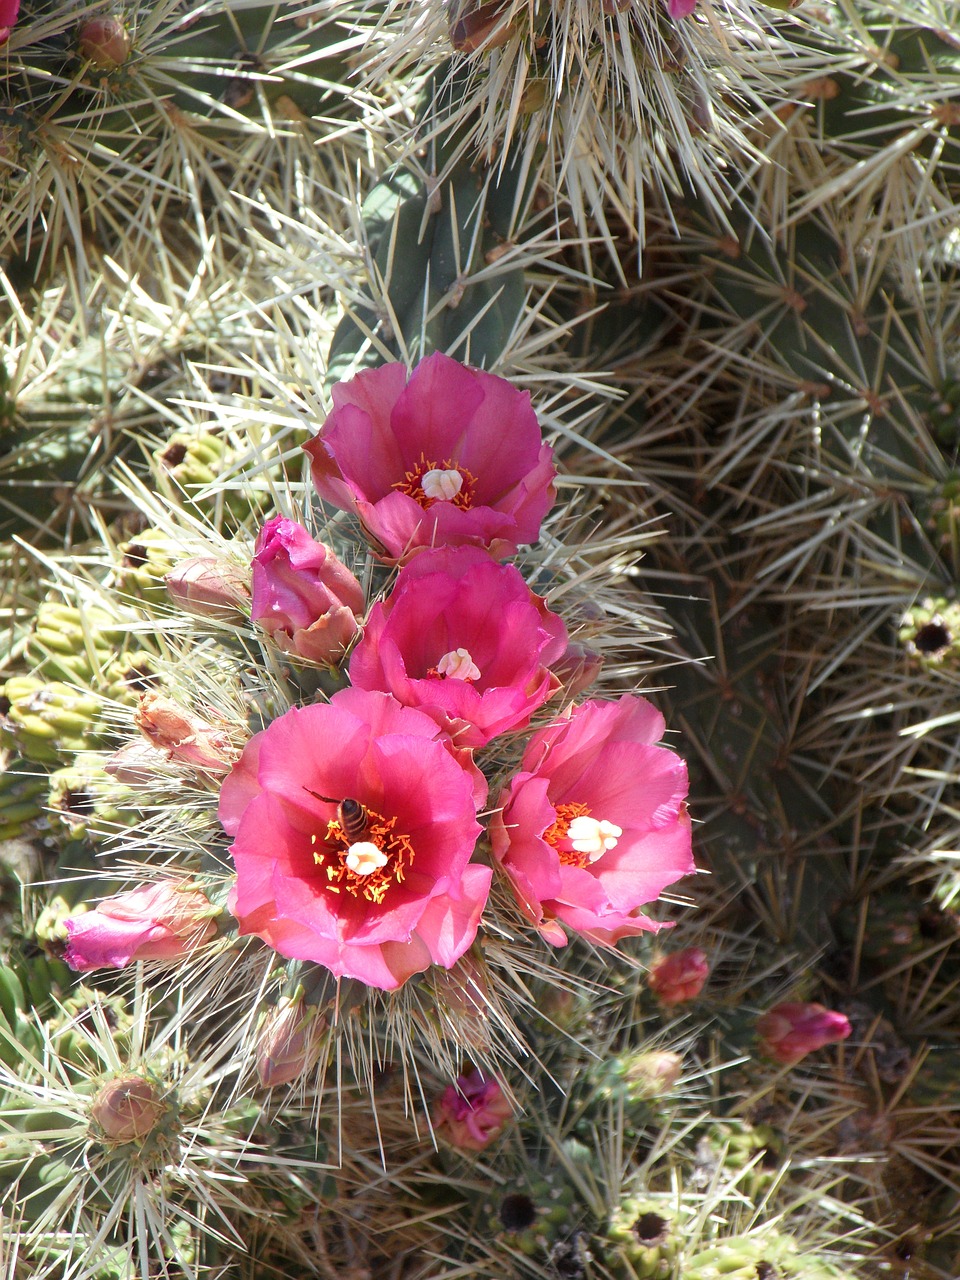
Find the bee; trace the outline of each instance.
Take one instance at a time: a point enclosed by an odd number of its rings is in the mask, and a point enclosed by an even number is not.
[[[304,790],[319,800],[337,805],[337,819],[344,836],[351,845],[362,839],[368,828],[368,818],[367,811],[364,805],[356,799],[348,797],[338,802],[333,798],[322,795],[304,786]]]

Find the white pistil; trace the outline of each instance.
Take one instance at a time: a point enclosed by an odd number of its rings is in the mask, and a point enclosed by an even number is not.
[[[449,501],[453,499],[461,492],[464,483],[462,474],[457,469],[432,469],[424,473],[421,482],[421,487],[425,496],[429,499],[441,501]]]
[[[572,849],[577,852],[586,854],[591,863],[599,859],[606,852],[616,847],[619,838],[624,833],[620,827],[608,821],[585,816],[579,816],[571,820],[566,837],[571,841]]]
[[[386,865],[388,858],[374,843],[367,841],[360,841],[350,845],[345,858],[346,865],[349,870],[360,876],[367,876]]]
[[[482,671],[474,663],[470,654],[466,648],[462,647],[445,653],[439,660],[435,669],[440,676],[457,678],[466,681],[475,681],[479,679]]]

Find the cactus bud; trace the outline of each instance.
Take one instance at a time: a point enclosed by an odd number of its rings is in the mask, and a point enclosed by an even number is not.
[[[167,753],[168,758],[212,772],[226,772],[231,768],[236,754],[225,732],[219,730],[170,699],[154,692],[142,695],[136,719],[137,726],[151,744]]]
[[[64,958],[70,967],[81,972],[103,967],[121,968],[135,960],[157,959],[176,960],[189,954],[217,933],[217,925],[212,917],[219,913],[202,892],[184,881],[163,880],[105,899],[93,910],[72,916],[64,922],[69,938]]]
[[[270,1088],[296,1081],[318,1061],[321,1051],[326,1022],[320,1015],[317,1006],[308,1006],[302,998],[282,998],[278,1004],[269,1011],[260,1029],[257,1050],[257,1071],[263,1088]]]
[[[181,608],[195,615],[221,620],[235,620],[244,613],[250,599],[250,590],[245,576],[239,568],[209,556],[198,556],[179,561],[166,576],[165,581],[169,595]]]
[[[120,1076],[106,1082],[95,1095],[90,1105],[90,1121],[95,1134],[110,1144],[119,1145],[134,1142],[143,1143],[158,1127],[169,1109],[169,1104],[164,1101],[157,1086],[151,1081],[139,1075]]]
[[[811,1052],[828,1044],[846,1039],[852,1030],[849,1021],[842,1013],[829,1010],[817,1003],[783,1002],[773,1007],[757,1021],[761,1050],[769,1057],[782,1064],[792,1065]]]
[[[483,1076],[479,1071],[474,1071],[468,1076],[458,1076],[456,1084],[448,1087],[440,1097],[434,1116],[434,1124],[437,1134],[446,1138],[450,1144],[462,1150],[482,1150],[500,1134],[512,1113],[512,1108],[497,1079]]]
[[[700,994],[709,975],[709,962],[706,954],[701,948],[687,948],[660,958],[652,964],[647,976],[647,985],[663,1005],[672,1006],[692,1000]]]
[[[81,56],[98,69],[106,71],[114,70],[127,61],[132,47],[132,41],[122,21],[112,14],[89,18],[82,23],[78,32],[78,48]]]
[[[472,53],[482,48],[488,50],[499,47],[506,43],[512,35],[515,28],[513,22],[502,22],[510,0],[489,0],[485,3],[479,3],[475,0],[453,0],[449,5],[449,36],[451,44],[456,51],[462,53]]]

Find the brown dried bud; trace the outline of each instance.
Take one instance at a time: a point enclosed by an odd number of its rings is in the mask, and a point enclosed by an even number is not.
[[[98,69],[106,71],[114,70],[127,61],[132,47],[132,41],[122,21],[114,16],[107,15],[88,19],[81,24],[78,33],[78,48],[81,56]]]
[[[91,1122],[106,1141],[115,1144],[142,1142],[157,1128],[170,1107],[161,1097],[158,1086],[138,1074],[118,1077],[105,1083],[93,1098],[90,1111]]]
[[[161,694],[149,692],[142,695],[135,723],[151,745],[166,752],[168,758],[212,772],[227,772],[235,761],[237,753],[225,732],[214,727],[193,713]]]
[[[316,1006],[309,1006],[301,999],[282,998],[278,1004],[268,1012],[260,1031],[257,1049],[257,1071],[263,1087],[270,1088],[295,1081],[316,1063],[320,1055],[326,1023]]]
[[[458,0],[450,6],[449,25],[449,37],[454,50],[463,53],[472,53],[482,48],[484,51],[499,47],[506,43],[514,33],[515,27],[512,22],[502,22],[504,15],[510,6],[510,0],[490,0],[478,4],[476,0]]]
[[[188,612],[225,621],[243,615],[250,602],[250,590],[248,578],[240,568],[212,557],[198,556],[179,561],[165,578],[167,590],[176,603]]]

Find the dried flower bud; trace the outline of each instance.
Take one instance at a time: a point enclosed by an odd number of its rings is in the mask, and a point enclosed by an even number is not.
[[[152,745],[166,752],[168,758],[212,772],[227,772],[238,755],[225,732],[217,729],[193,713],[161,694],[149,692],[142,695],[136,719],[136,725]]]
[[[244,616],[250,600],[250,589],[247,579],[240,568],[212,557],[198,556],[179,561],[165,578],[166,587],[170,595],[179,606],[190,613],[219,620],[230,620]]]
[[[792,1065],[809,1053],[828,1044],[846,1039],[851,1034],[851,1024],[844,1014],[827,1009],[819,1003],[783,1002],[773,1007],[758,1020],[757,1025],[761,1050],[769,1057],[783,1064]]]
[[[503,22],[504,15],[509,6],[509,0],[489,0],[485,3],[479,3],[475,0],[452,0],[449,6],[449,36],[451,44],[457,52],[472,53],[479,49],[488,50],[499,47],[506,43],[514,33],[515,27],[512,22]]]
[[[78,48],[81,56],[98,69],[106,71],[113,70],[125,63],[131,51],[132,43],[130,36],[121,20],[111,15],[87,18],[78,30]]]
[[[647,975],[647,985],[663,1005],[670,1006],[680,1004],[696,998],[702,990],[709,975],[709,962],[706,954],[701,948],[687,948],[663,957],[654,962]]]
[[[478,1070],[468,1075],[458,1076],[456,1084],[448,1087],[439,1100],[434,1116],[435,1131],[452,1145],[462,1150],[482,1150],[500,1134],[512,1113],[512,1108],[497,1079],[484,1077]]]
[[[576,697],[592,685],[598,677],[603,665],[603,657],[595,651],[584,646],[570,642],[560,658],[551,667],[552,672],[563,684],[567,696]]]
[[[162,1099],[157,1085],[142,1076],[128,1075],[112,1079],[102,1086],[91,1101],[90,1118],[96,1133],[111,1144],[141,1143],[155,1130],[169,1110],[169,1104]]]
[[[148,784],[155,779],[169,759],[169,753],[144,741],[130,743],[114,752],[104,763],[104,771],[119,782],[132,786]]]
[[[320,1015],[317,1007],[308,1005],[301,999],[282,998],[276,1006],[269,1011],[259,1033],[257,1048],[257,1069],[262,1087],[269,1088],[295,1081],[316,1064],[321,1053],[326,1022]]]

